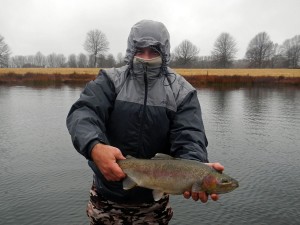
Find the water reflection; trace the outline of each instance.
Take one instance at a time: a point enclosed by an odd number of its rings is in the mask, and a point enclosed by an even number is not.
[[[201,103],[204,122],[209,142],[208,148],[210,161],[219,161],[225,165],[226,172],[240,181],[240,187],[233,192],[222,196],[219,202],[211,202],[204,204],[185,199],[180,196],[172,196],[171,200],[175,213],[172,224],[300,224],[298,213],[300,205],[298,197],[300,193],[300,180],[298,176],[300,156],[300,141],[299,137],[300,129],[300,89],[291,87],[279,88],[257,88],[202,88],[197,91]],[[78,97],[84,85],[42,86],[5,86],[1,85],[0,90],[0,191],[1,198],[0,207],[0,224],[87,224],[85,208],[91,181],[91,172],[87,165],[86,160],[74,150],[65,126],[65,118],[71,105]]]

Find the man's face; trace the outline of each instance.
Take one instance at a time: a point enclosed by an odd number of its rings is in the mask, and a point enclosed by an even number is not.
[[[140,58],[146,59],[147,60],[155,58],[159,56],[160,56],[159,52],[158,52],[155,50],[149,47],[145,47],[147,48],[137,48],[137,51],[135,55],[136,56]]]

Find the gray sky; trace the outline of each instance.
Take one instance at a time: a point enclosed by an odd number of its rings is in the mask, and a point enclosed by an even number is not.
[[[300,34],[300,0],[167,0],[57,0],[0,0],[0,35],[4,36],[6,42],[10,47],[13,55],[33,55],[40,51],[45,55],[53,53],[61,53],[66,56],[73,54],[86,53],[83,47],[87,32],[93,29],[98,29],[105,33],[110,44],[109,52],[116,56],[120,51],[124,55],[126,49],[127,39],[130,29],[135,23],[143,19],[150,19],[163,22],[169,30],[171,38],[171,52],[182,40],[187,39],[200,48],[199,56],[209,55],[218,36],[223,32],[227,32],[233,36],[237,43],[238,50],[237,58],[243,58],[250,40],[258,33],[264,31],[268,33],[274,43],[282,44],[284,40]]]

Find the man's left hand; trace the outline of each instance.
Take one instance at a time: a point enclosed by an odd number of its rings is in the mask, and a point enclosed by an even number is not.
[[[208,201],[208,197],[207,193],[203,192],[192,192],[192,194],[189,192],[187,191],[183,194],[186,199],[189,199],[192,195],[192,199],[195,201],[197,201],[199,200],[204,203],[206,203]],[[220,163],[216,162],[217,163],[205,163],[209,166],[213,168],[218,171],[222,172],[224,169],[224,165],[223,167]],[[211,194],[210,196],[213,201],[217,201],[219,199],[219,195],[217,194]]]

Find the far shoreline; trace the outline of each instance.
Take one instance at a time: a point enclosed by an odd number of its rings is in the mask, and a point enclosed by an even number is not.
[[[260,85],[287,85],[300,86],[300,69],[174,69],[174,71],[180,74],[194,86],[196,87],[220,85],[233,86],[239,85],[243,86]],[[34,84],[34,83],[47,85],[48,84],[59,84],[86,83],[95,79],[100,69],[98,68],[0,68],[0,84],[20,85],[21,84]]]

